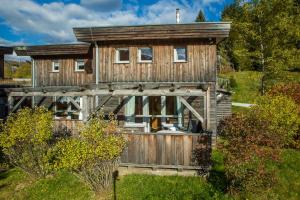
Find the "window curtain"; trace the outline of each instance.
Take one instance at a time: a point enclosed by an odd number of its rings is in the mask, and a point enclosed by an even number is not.
[[[135,97],[133,96],[128,96],[126,100],[125,113],[125,119],[127,123],[134,123],[135,121],[135,116],[134,118],[135,110]]]

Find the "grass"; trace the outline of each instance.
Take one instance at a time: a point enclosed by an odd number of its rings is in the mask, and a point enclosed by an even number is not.
[[[0,200],[15,199],[31,199],[35,200],[52,199],[62,200],[69,199],[79,200],[92,199],[93,193],[87,186],[76,177],[69,173],[64,171],[60,172],[54,177],[50,177],[36,181],[32,179],[25,174],[20,169],[14,168],[0,174]]]
[[[260,95],[260,80],[262,75],[260,72],[250,71],[244,71],[242,72],[232,72],[220,75],[220,77],[226,78],[230,79],[229,78],[233,77],[236,81],[237,85],[233,88],[233,92],[232,99],[234,102],[249,103],[253,103],[255,102],[255,98]]]
[[[225,74],[221,74],[219,75],[220,77],[229,79],[231,78],[235,79],[236,83],[236,88],[235,86],[232,90],[233,93],[232,98],[233,102],[248,103],[255,103],[255,99],[259,96],[260,96],[260,87],[262,74],[261,72],[253,71],[244,71],[240,72],[230,72]],[[286,72],[286,81],[291,82],[300,82],[300,73],[298,72]],[[277,81],[272,81],[275,82],[279,82]]]
[[[207,200],[214,199],[235,199],[226,193],[226,188],[227,184],[224,172],[223,157],[220,152],[214,151],[212,157],[214,164],[210,174],[207,180],[201,177],[162,176],[144,175],[128,175],[120,178],[117,182],[115,189],[117,199],[126,200],[138,200],[149,199],[154,200],[167,199],[178,200],[203,199]],[[66,199],[114,199],[113,191],[108,195],[103,196],[94,194],[88,187],[75,176],[70,173],[64,171],[60,172],[55,176],[37,181],[31,179],[19,169],[13,169],[0,173],[0,199],[42,199],[51,199],[55,200]],[[272,189],[264,194],[249,194],[249,199],[263,199],[266,195],[278,199],[285,199],[296,200],[300,199],[300,152],[295,150],[284,150],[282,163],[270,165],[277,170],[278,182]]]
[[[118,184],[117,193],[117,199],[131,200],[134,199],[149,199],[153,200],[170,199],[182,200],[197,199],[201,200],[218,199],[229,199],[223,193],[219,191],[208,182],[206,182],[203,178],[199,177],[191,177],[169,176],[165,177],[161,176],[141,175],[130,175],[122,178]]]

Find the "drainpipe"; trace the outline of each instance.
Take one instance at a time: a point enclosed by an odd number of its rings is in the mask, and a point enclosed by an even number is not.
[[[96,60],[95,64],[96,66],[95,65],[96,69],[96,84],[98,87],[99,81],[99,50],[97,42],[95,42],[96,52],[95,58]]]
[[[96,87],[98,90],[99,80],[99,50],[97,42],[95,42],[95,48],[96,48],[95,52],[96,50],[95,55],[95,63],[96,79]],[[99,104],[99,97],[97,96],[95,97],[96,105],[97,107]]]
[[[36,87],[35,74],[35,62],[33,58],[32,59],[31,66],[32,76],[31,74],[32,78],[31,76],[32,80],[32,88],[35,88]],[[32,96],[32,109],[35,105],[35,98],[36,97]]]
[[[32,86],[34,89],[36,85],[35,84],[35,62],[33,58],[32,59],[31,65],[32,77]]]

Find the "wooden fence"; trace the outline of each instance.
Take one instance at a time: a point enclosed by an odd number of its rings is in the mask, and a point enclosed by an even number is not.
[[[206,168],[210,166],[211,144],[211,134],[205,134],[175,133],[173,134],[169,133],[165,134],[151,133],[142,133],[138,134],[134,133],[135,134],[127,134],[128,145],[121,157],[122,166],[128,166],[143,167],[154,166],[158,168],[180,168],[184,169],[199,168]]]
[[[54,133],[58,135],[77,135],[81,126],[83,125],[83,122],[79,120],[74,120],[62,119],[58,119],[54,121]]]

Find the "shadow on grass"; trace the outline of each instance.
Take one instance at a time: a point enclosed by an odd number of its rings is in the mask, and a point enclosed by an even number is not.
[[[208,177],[207,180],[214,188],[215,189],[220,192],[225,194],[227,191],[227,190],[229,183],[225,174],[224,168],[223,157],[221,153],[216,151],[213,151],[212,158],[212,165],[213,165]]]
[[[0,180],[6,179],[9,175],[8,171],[7,170],[3,170],[1,171],[0,172]]]

